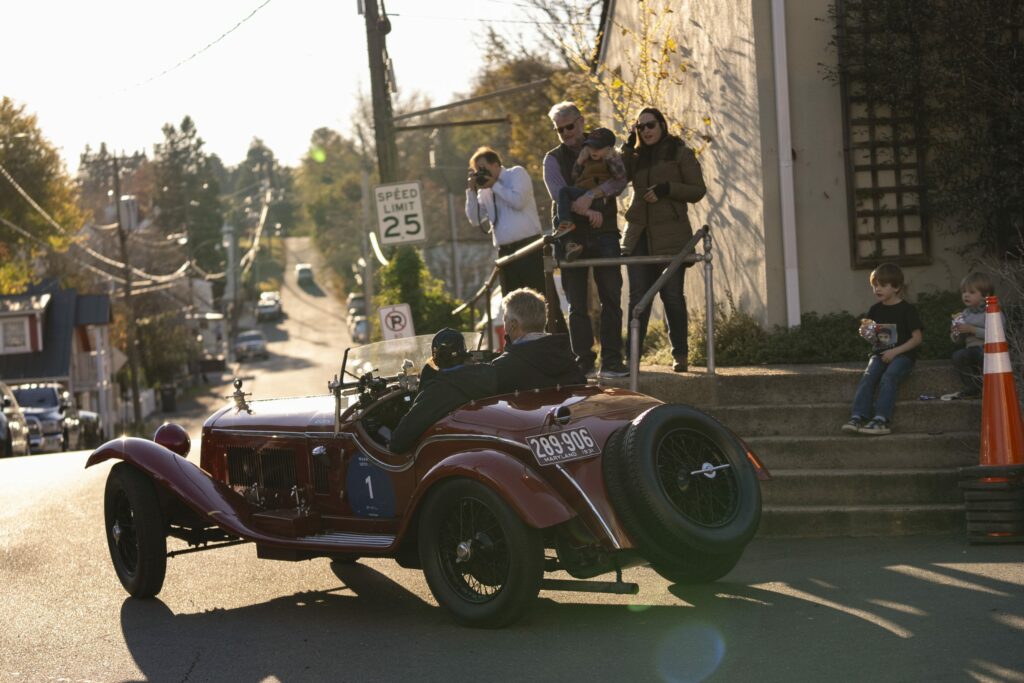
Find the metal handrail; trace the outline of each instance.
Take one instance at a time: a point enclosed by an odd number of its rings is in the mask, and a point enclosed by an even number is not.
[[[675,256],[624,256],[604,258],[578,259],[571,262],[545,259],[545,270],[555,268],[577,268],[668,263],[666,268],[654,283],[644,294],[634,308],[629,324],[630,332],[630,389],[637,392],[639,379],[639,316],[651,305],[654,296],[674,273],[685,264],[704,263],[706,313],[707,371],[709,375],[715,375],[713,315],[714,311],[713,288],[712,242],[709,225],[703,225]],[[548,237],[541,237],[516,251],[495,260],[495,268],[482,286],[469,300],[452,311],[455,316],[470,307],[475,311],[476,304],[485,294],[488,298],[487,315],[490,329],[490,292],[501,268],[544,247]],[[695,248],[698,242],[702,242],[703,253],[696,253]]]

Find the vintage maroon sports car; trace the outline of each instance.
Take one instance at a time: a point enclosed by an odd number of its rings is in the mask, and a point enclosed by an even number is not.
[[[112,563],[123,586],[133,597],[152,597],[161,590],[168,556],[246,542],[255,543],[258,558],[293,560],[326,557],[349,563],[361,557],[393,557],[401,566],[421,568],[437,601],[465,625],[499,627],[521,617],[541,589],[637,593],[637,584],[622,582],[621,569],[648,563],[662,576],[679,583],[710,582],[730,572],[757,528],[761,511],[760,481],[769,474],[743,442],[718,422],[698,410],[618,388],[586,385],[507,394],[468,403],[427,430],[411,453],[397,454],[386,449],[387,436],[409,407],[418,379],[410,370],[429,356],[429,336],[368,345],[346,351],[341,377],[330,383],[327,396],[248,401],[237,379],[234,402],[211,415],[203,427],[199,467],[189,460],[190,439],[182,427],[165,423],[151,441],[129,437],[108,442],[91,454],[86,467],[111,459],[122,460],[111,468],[105,491],[105,527]],[[545,572],[563,570],[576,579],[545,579]],[[586,580],[615,571],[615,581]],[[169,551],[167,536],[185,541]]]

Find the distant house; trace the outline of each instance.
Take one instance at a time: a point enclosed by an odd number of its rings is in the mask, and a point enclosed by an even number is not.
[[[112,319],[110,299],[106,294],[79,294],[73,290],[52,290],[0,297],[0,380],[10,384],[33,382],[60,382],[74,395],[79,408],[99,413],[103,433],[112,434],[116,415],[112,379],[115,370],[109,328]]]
[[[667,85],[658,107],[696,132],[690,146],[703,148],[699,157],[708,189],[706,198],[690,209],[694,225],[710,224],[714,241],[714,286],[718,302],[730,294],[738,307],[765,324],[797,324],[803,312],[864,311],[872,301],[867,276],[882,260],[901,264],[914,294],[930,290],[956,290],[967,266],[957,252],[969,238],[937,229],[922,212],[925,190],[921,170],[924,136],[914,120],[904,120],[863,95],[862,83],[830,83],[824,71],[849,58],[831,43],[837,27],[827,0],[730,3],[714,0],[673,3],[672,13],[661,13],[661,3],[649,6],[671,22],[668,32],[688,64],[679,84]],[[629,71],[641,55],[631,32],[641,30],[641,4],[619,0],[606,0],[598,63],[627,82],[636,77]],[[698,267],[686,274],[690,307],[700,307],[704,284]],[[599,117],[591,116],[587,125],[612,125],[612,105],[604,100]]]

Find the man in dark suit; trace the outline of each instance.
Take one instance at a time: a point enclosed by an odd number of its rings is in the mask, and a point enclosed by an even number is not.
[[[568,336],[564,334],[545,334],[545,298],[533,289],[521,288],[509,293],[503,300],[506,345],[504,353],[492,362],[497,371],[498,392],[502,393],[548,387],[586,384],[586,377],[577,363],[570,347]]]

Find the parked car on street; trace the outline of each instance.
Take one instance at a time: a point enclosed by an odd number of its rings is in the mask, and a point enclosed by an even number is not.
[[[103,443],[103,435],[100,423],[99,414],[93,411],[79,410],[79,416],[82,433],[82,448],[95,448]]]
[[[78,410],[73,396],[59,383],[18,384],[11,389],[26,418],[30,420],[30,447],[33,453],[54,452],[80,449],[82,440],[80,420]],[[32,419],[38,422],[38,434],[32,427]]]
[[[367,310],[365,296],[360,293],[351,293],[347,296],[346,307],[349,318],[367,315]]]
[[[246,330],[237,335],[234,347],[236,359],[240,361],[244,359],[255,357],[265,359],[269,358],[266,338],[260,330]]]
[[[0,403],[3,407],[0,411],[0,457],[10,457],[16,455],[30,455],[29,434],[29,428],[25,417],[11,389],[5,384],[0,381]]]
[[[294,268],[298,284],[309,283],[313,281],[313,271],[312,266],[308,263],[298,263]]]
[[[646,564],[671,581],[683,584],[712,582],[732,570],[757,529],[761,513],[760,481],[769,475],[751,450],[725,426],[697,409],[618,388],[598,385],[559,386],[469,401],[427,429],[409,453],[391,452],[388,436],[409,409],[420,382],[415,372],[430,356],[430,335],[348,348],[326,396],[253,400],[236,379],[234,402],[215,412],[204,424],[199,465],[187,460],[191,442],[184,427],[164,423],[150,440],[126,437],[108,442],[91,454],[86,467],[113,459],[104,494],[105,531],[113,568],[126,591],[135,598],[154,597],[162,588],[168,556],[251,542],[259,558],[295,561],[324,556],[345,564],[363,557],[392,557],[403,567],[422,569],[435,599],[462,624],[497,628],[521,617],[542,589],[635,594],[639,586],[622,580],[623,568]],[[555,571],[566,571],[573,580],[545,577]],[[589,580],[613,572],[614,580]]]
[[[354,344],[365,344],[369,341],[370,331],[368,318],[365,316],[355,316],[348,319],[348,325],[351,338]]]
[[[282,314],[282,307],[280,299],[280,293],[276,291],[266,291],[261,293],[256,305],[256,309],[255,313],[257,321],[266,320],[276,320],[280,318]]]

